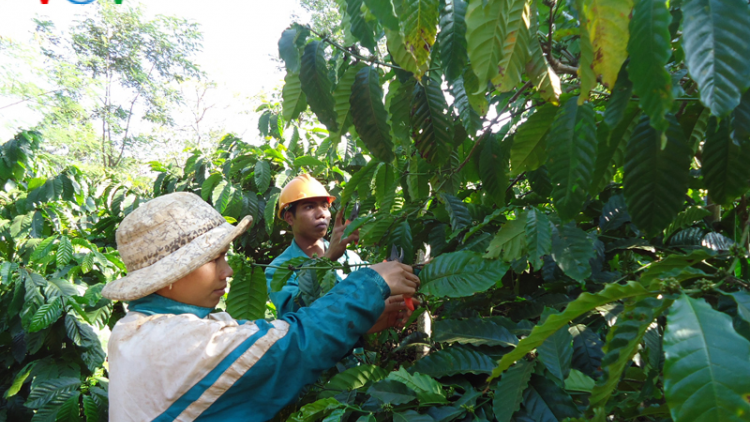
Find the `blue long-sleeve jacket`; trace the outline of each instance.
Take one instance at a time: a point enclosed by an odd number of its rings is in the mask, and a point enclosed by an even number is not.
[[[378,273],[370,269],[362,269],[353,273],[310,306],[286,314],[280,319],[270,322],[263,320],[245,322],[232,319],[227,313],[210,313],[211,309],[182,304],[154,294],[130,303],[128,314],[116,324],[109,341],[110,421],[266,421],[297,397],[303,387],[315,381],[322,372],[335,365],[365,332],[374,324],[384,308],[384,300],[390,295],[390,289]]]
[[[269,295],[270,298],[276,308],[277,316],[280,317],[288,313],[297,311],[300,307],[294,299],[300,294],[299,286],[296,273],[292,275],[280,291],[274,292],[271,291],[271,283],[276,270],[273,266],[280,266],[291,259],[301,257],[308,257],[293,239],[290,246],[270,263],[271,266],[266,268],[265,273]],[[359,255],[351,251],[346,251],[337,262],[342,263],[347,262],[351,265],[355,265],[363,263]],[[342,271],[336,271],[336,275],[337,283],[342,281]],[[327,248],[329,243],[324,241]]]

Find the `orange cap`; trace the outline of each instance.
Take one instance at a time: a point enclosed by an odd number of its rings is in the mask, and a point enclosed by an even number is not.
[[[279,197],[277,215],[281,220],[284,209],[289,205],[299,200],[313,198],[327,198],[330,205],[336,198],[331,196],[320,182],[308,174],[302,174],[291,180],[282,190]]]

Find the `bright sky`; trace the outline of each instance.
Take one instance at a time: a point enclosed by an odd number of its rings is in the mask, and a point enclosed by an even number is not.
[[[257,137],[256,116],[239,113],[248,109],[248,102],[242,100],[279,85],[283,82],[283,75],[269,56],[278,56],[277,43],[282,32],[292,21],[292,15],[301,16],[303,21],[307,21],[307,15],[296,0],[154,0],[143,4],[147,17],[159,14],[182,17],[199,23],[204,34],[203,51],[195,60],[219,86],[213,100],[220,107],[206,117],[214,124],[226,125],[227,130],[249,137]],[[42,5],[40,0],[0,0],[0,36],[23,42],[29,41],[34,28],[32,18],[38,15],[53,21],[58,28],[67,28],[74,19],[94,6],[74,4],[67,0],[48,0],[48,4]],[[6,109],[0,119],[18,118],[18,111],[12,114]],[[5,130],[0,129],[0,140],[8,138]],[[0,98],[0,108],[9,100]],[[137,0],[123,0],[124,5]],[[0,127],[5,126],[0,120]]]

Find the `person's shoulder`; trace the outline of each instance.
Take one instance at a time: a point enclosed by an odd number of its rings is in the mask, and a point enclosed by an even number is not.
[[[142,340],[153,338],[158,338],[178,332],[182,333],[192,325],[200,320],[196,315],[188,314],[159,314],[148,315],[143,313],[130,311],[116,323],[112,331],[112,335],[111,339],[115,342],[132,340],[137,338]]]
[[[287,260],[299,257],[306,256],[304,252],[300,249],[293,240],[288,247],[277,257],[273,261],[282,262],[287,261]]]
[[[359,264],[364,263],[360,256],[357,252],[349,250],[346,250],[344,254],[340,259],[341,263],[345,260],[350,264]]]
[[[269,265],[272,267],[266,267],[265,272],[266,274],[275,272],[275,268],[271,266],[277,266],[290,259],[291,259],[290,254],[290,248],[292,247],[287,247],[284,251],[272,260]]]
[[[195,341],[199,338],[210,338],[216,333],[228,329],[236,331],[250,331],[255,333],[258,329],[253,322],[240,323],[225,312],[212,313],[204,319],[190,313],[180,314],[160,314],[148,315],[137,312],[129,312],[113,327],[111,340],[115,343],[128,343],[134,341],[144,344],[159,343],[163,341],[171,341],[182,342],[188,340]]]
[[[253,321],[241,320],[237,320],[232,317],[229,313],[225,312],[215,312],[208,315],[207,320],[219,321],[229,326],[253,325],[256,323]]]
[[[283,252],[271,261],[270,265],[277,265],[282,264],[288,260],[302,256],[305,256],[303,252],[292,242]]]

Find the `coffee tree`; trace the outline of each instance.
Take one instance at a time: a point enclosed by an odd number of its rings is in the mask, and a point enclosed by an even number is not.
[[[131,184],[123,183],[112,177],[94,181],[75,166],[56,169],[41,150],[42,140],[38,132],[23,132],[0,147],[0,319],[0,346],[2,361],[0,372],[0,420],[17,421],[106,421],[108,408],[106,358],[100,335],[112,327],[122,314],[122,307],[102,297],[101,291],[105,283],[121,277],[126,270],[115,248],[114,231],[122,217],[137,207],[144,192]]]
[[[394,350],[370,348],[357,366],[342,366],[311,388],[296,406],[292,420],[487,420],[510,421],[615,420],[736,421],[750,419],[750,392],[747,198],[750,149],[750,62],[750,12],[745,1],[580,0],[575,2],[522,0],[339,0],[345,45],[301,25],[291,25],[281,36],[278,49],[287,69],[281,104],[267,107],[261,119],[261,131],[273,139],[253,165],[235,165],[264,196],[274,173],[287,177],[303,169],[339,188],[340,208],[359,202],[364,210],[348,230],[361,229],[362,254],[373,263],[386,257],[393,244],[405,251],[405,263],[416,264],[419,249],[432,258],[420,273],[425,309],[434,319],[430,336],[409,335],[400,347],[428,343],[431,353],[419,360],[398,358]],[[279,269],[271,289],[279,288],[292,271],[300,271],[301,292],[313,299],[326,290],[326,263],[293,262]],[[263,224],[254,227],[274,236],[273,193],[265,201]],[[323,137],[318,148],[299,149],[300,134]],[[209,193],[221,208],[229,183]],[[242,291],[256,277],[239,277],[232,288]],[[321,124],[308,130],[308,108]],[[238,161],[226,160],[223,180]],[[302,277],[307,268],[317,274]]]

